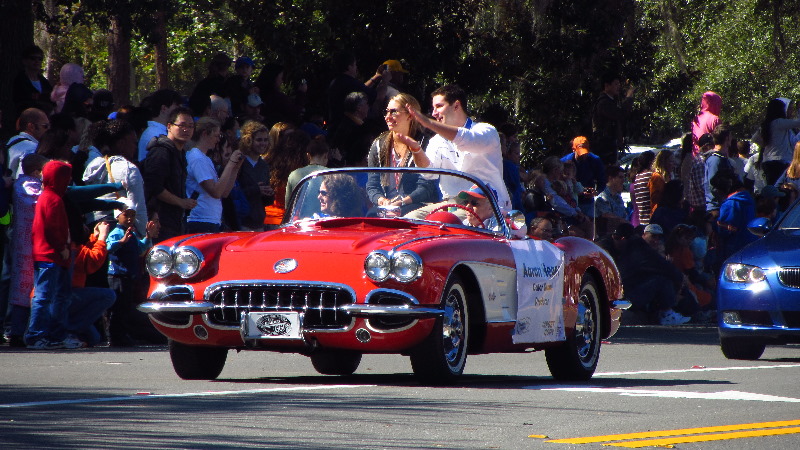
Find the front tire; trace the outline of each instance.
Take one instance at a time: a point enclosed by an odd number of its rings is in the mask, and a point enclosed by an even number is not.
[[[453,276],[446,286],[444,298],[442,302],[443,316],[436,319],[435,326],[429,335],[410,355],[411,363],[414,374],[425,382],[436,384],[450,382],[463,373],[468,353],[469,323],[469,310],[464,285],[458,276]]]
[[[733,337],[720,337],[720,345],[722,352],[727,359],[746,360],[758,360],[762,355],[765,350],[766,344],[762,341],[756,340],[751,338]]]
[[[226,361],[228,350],[227,348],[208,347],[186,345],[172,340],[169,340],[169,351],[174,370],[179,377],[186,380],[212,380],[217,378],[222,371]]]
[[[600,327],[600,303],[599,290],[596,283],[591,275],[585,274],[582,280],[578,303],[578,312],[574,332],[569,336],[564,344],[557,347],[545,349],[545,355],[549,370],[555,379],[561,381],[585,381],[591,378],[598,364],[601,344]]]
[[[324,375],[351,375],[356,371],[362,358],[362,353],[347,351],[319,351],[310,355],[311,362],[317,372]]]

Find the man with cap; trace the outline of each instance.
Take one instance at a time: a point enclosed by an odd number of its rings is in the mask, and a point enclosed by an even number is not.
[[[391,80],[388,84],[385,98],[390,99],[399,93],[404,92],[403,87],[405,80],[405,75],[409,73],[402,65],[399,60],[387,60],[382,63],[387,68],[391,75]]]
[[[472,212],[463,220],[465,225],[490,228],[497,225],[496,219],[494,213],[491,203],[484,190],[474,184],[470,189],[462,191],[458,194],[458,198],[464,206]],[[497,193],[492,187],[487,185],[487,186],[496,200]]]
[[[642,235],[642,239],[646,242],[663,256],[665,252],[664,232],[662,227],[657,224],[651,223],[646,226]]]
[[[578,200],[579,206],[584,214],[591,216],[593,215],[592,210],[595,192],[601,192],[606,186],[606,170],[602,159],[597,155],[591,152],[589,143],[587,138],[583,136],[576,136],[572,142],[572,152],[561,158],[562,162],[574,161],[576,168],[575,178],[586,190],[579,196]]]
[[[229,98],[233,115],[237,117],[245,113],[245,108],[250,102],[249,96],[258,93],[253,89],[254,85],[250,78],[254,70],[255,65],[251,58],[243,56],[236,59],[234,67],[235,73],[225,81],[225,92]]]
[[[263,102],[259,94],[249,94],[247,97],[247,101],[243,104],[241,113],[237,117],[239,123],[243,124],[249,121],[254,121],[263,123],[265,117],[261,115],[261,106]]]
[[[612,233],[610,246],[606,246],[618,267],[626,298],[632,302],[632,310],[647,314],[660,325],[678,325],[688,322],[691,318],[681,315],[672,308],[678,303],[680,289],[684,280],[683,274],[645,241],[637,235],[633,226],[628,223],[621,223]],[[650,232],[658,231],[651,227]]]

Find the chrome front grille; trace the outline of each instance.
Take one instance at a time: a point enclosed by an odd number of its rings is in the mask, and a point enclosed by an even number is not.
[[[342,286],[295,284],[268,284],[254,283],[252,284],[230,284],[214,287],[207,296],[208,301],[216,305],[208,314],[209,320],[217,325],[239,326],[242,312],[286,312],[291,311],[300,312],[303,316],[303,329],[339,329],[347,327],[352,322],[352,315],[341,310],[342,306],[355,303],[351,291]]]
[[[800,267],[784,267],[778,270],[778,278],[781,283],[785,286],[795,288],[800,288]]]

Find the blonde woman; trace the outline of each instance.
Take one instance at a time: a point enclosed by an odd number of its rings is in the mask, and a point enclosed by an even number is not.
[[[674,154],[668,150],[663,150],[657,154],[651,168],[652,174],[649,183],[651,210],[651,214],[656,210],[661,200],[665,187],[666,183],[673,179],[674,175],[674,171],[676,166]]]
[[[419,111],[420,107],[418,101],[409,94],[401,93],[394,96],[389,100],[384,116],[388,129],[372,142],[368,155],[368,167],[414,167],[412,153],[422,151],[427,144],[427,140],[421,131],[421,126],[409,115],[408,108]],[[422,207],[424,202],[435,202],[436,188],[432,182],[414,174],[386,174],[370,174],[366,186],[369,199],[375,206],[400,206],[401,215]],[[397,136],[408,136],[420,143],[418,148],[411,148]]]
[[[196,123],[193,137],[194,147],[186,154],[187,168],[186,193],[192,198],[197,198],[197,206],[190,211],[187,221],[186,233],[213,232],[221,232],[222,214],[222,203],[221,199],[227,197],[233,187],[244,158],[239,149],[233,152],[219,178],[213,161],[207,154],[219,144],[221,135],[220,124],[217,120],[207,117],[201,117]]]
[[[778,179],[775,184],[775,186],[781,186],[782,184],[789,183],[800,189],[800,141],[794,147],[792,161],[786,170]]]

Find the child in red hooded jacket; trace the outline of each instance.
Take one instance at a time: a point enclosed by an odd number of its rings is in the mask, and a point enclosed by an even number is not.
[[[62,161],[48,161],[42,171],[42,181],[43,189],[36,206],[32,229],[33,258],[34,262],[34,294],[31,304],[31,315],[28,328],[24,338],[28,348],[37,349],[75,348],[83,346],[80,340],[67,334],[68,311],[71,292],[70,265],[70,236],[66,209],[63,198],[71,180],[72,166]]]

